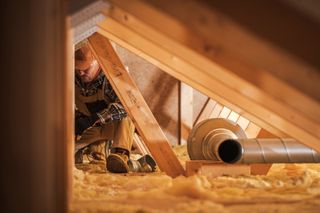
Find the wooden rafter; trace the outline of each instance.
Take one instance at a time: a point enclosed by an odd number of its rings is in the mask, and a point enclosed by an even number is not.
[[[188,137],[193,125],[193,88],[187,85],[182,82],[180,82],[179,100],[180,114],[180,123],[180,145],[186,144],[187,142]]]
[[[317,93],[312,96],[305,95],[303,89],[299,89],[286,81],[273,75],[268,68],[257,63],[252,63],[237,52],[230,52],[231,48],[227,43],[242,42],[232,37],[224,40],[216,38],[214,32],[206,30],[194,30],[196,23],[189,23],[184,10],[178,9],[176,15],[171,13],[166,6],[156,9],[143,1],[112,1],[116,5],[108,13],[109,18],[100,25],[100,33],[148,60],[178,79],[188,84],[240,114],[253,121],[258,125],[278,136],[290,136],[320,151],[320,145],[319,141],[320,135],[320,106],[318,100]],[[194,13],[201,12],[211,18],[217,17],[220,22],[210,23],[207,27],[220,33],[233,33],[240,36],[247,45],[257,45],[263,53],[266,60],[273,60],[275,55],[282,59],[281,68],[300,67],[312,74],[317,80],[318,74],[307,64],[294,58],[289,54],[272,46],[268,46],[266,42],[248,33],[242,28],[231,22],[226,18],[212,11],[203,11],[197,7]],[[198,1],[189,1],[188,6],[192,2],[196,5]],[[309,83],[313,83],[313,79],[307,79]],[[201,27],[207,26],[202,23]],[[160,4],[158,1],[151,1]],[[217,46],[212,46],[213,42]],[[273,64],[276,69],[277,64]]]
[[[194,122],[194,126],[195,125],[200,122],[206,119],[210,118],[211,114],[212,114],[215,107],[218,103],[215,101],[209,98],[208,97],[200,112]]]
[[[148,149],[145,144],[137,133],[134,133],[133,140],[133,145],[136,146],[136,147],[140,153],[140,154],[144,155],[149,154],[151,154],[149,150]]]
[[[180,175],[184,175],[184,170],[181,164],[175,155],[161,129],[139,90],[129,74],[124,67],[108,39],[96,33],[89,38],[89,43],[96,57],[103,69],[108,79],[135,125],[135,126],[146,144],[152,155],[155,159],[160,169],[170,176],[175,177]]]

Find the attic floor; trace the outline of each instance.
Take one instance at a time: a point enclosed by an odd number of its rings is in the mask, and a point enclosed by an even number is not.
[[[123,175],[106,173],[103,164],[86,164],[81,166],[81,170],[74,169],[74,188],[73,201],[70,206],[71,212],[184,212],[287,212],[319,212],[320,206],[320,164],[274,164],[267,176],[251,176],[229,177],[225,176],[214,178],[208,178],[204,176],[180,177],[174,179],[162,173],[142,174],[131,174]],[[182,163],[186,160],[186,151],[185,147],[177,147],[175,150]]]

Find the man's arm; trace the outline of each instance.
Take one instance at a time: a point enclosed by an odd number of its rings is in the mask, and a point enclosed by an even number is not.
[[[101,123],[105,124],[106,123],[110,123],[114,121],[118,121],[121,120],[127,116],[127,113],[124,108],[116,94],[112,87],[112,86],[109,81],[105,78],[104,85],[104,94],[106,98],[107,99],[111,102],[109,102],[108,108],[107,108],[97,113],[99,117]]]
[[[99,122],[105,124],[110,123],[116,121],[122,120],[123,118],[127,117],[127,113],[124,108],[121,104],[120,102],[117,102],[109,104],[108,108],[103,110],[98,113],[97,112],[98,119],[99,117]]]
[[[87,129],[95,124],[99,118],[97,114],[93,114],[90,116],[86,116],[81,113],[77,111],[76,110],[75,121],[75,133],[76,135],[80,135]]]

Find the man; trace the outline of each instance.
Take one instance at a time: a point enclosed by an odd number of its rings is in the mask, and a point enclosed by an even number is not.
[[[75,159],[76,163],[82,163],[84,153],[88,154],[95,160],[101,160],[105,159],[105,151],[103,147],[106,141],[113,140],[111,151],[106,160],[107,167],[108,171],[116,173],[125,173],[129,172],[128,162],[133,139],[134,126],[111,86],[109,81],[106,78],[99,64],[95,58],[87,43],[75,52],[75,103],[76,107],[75,120],[75,128],[76,134],[81,138],[75,142]]]

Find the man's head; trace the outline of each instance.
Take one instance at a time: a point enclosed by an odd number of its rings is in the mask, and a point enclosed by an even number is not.
[[[81,77],[82,81],[86,83],[90,82],[95,79],[98,75],[100,70],[99,65],[97,61],[94,57],[88,45],[84,45],[86,46],[83,46],[75,52],[75,70],[80,77]]]

